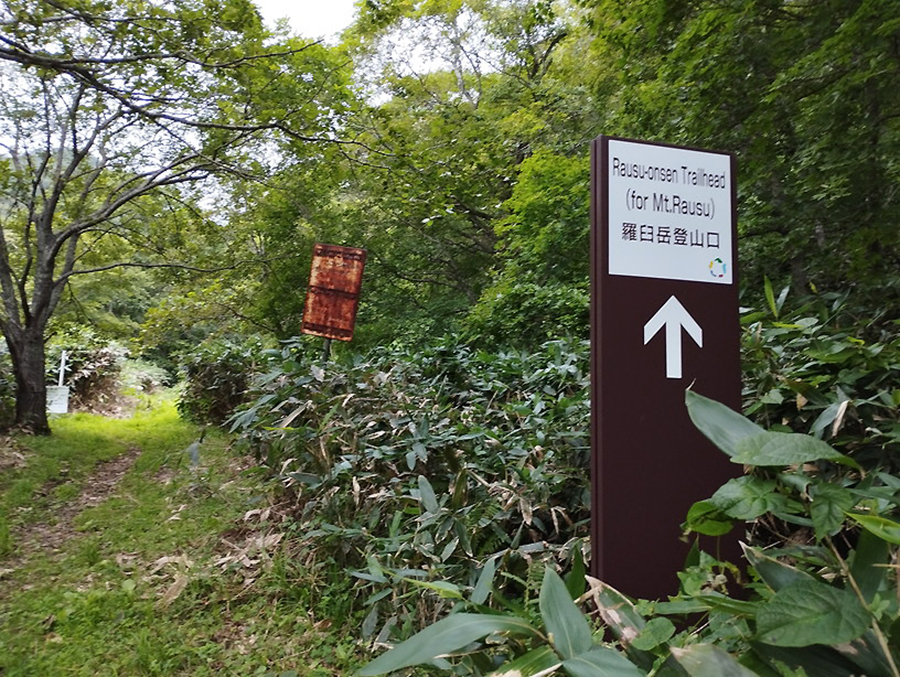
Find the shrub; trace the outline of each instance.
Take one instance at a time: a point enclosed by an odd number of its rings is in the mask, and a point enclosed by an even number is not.
[[[120,398],[122,368],[129,351],[124,346],[106,339],[87,327],[71,325],[55,335],[47,350],[47,383],[58,383],[62,351],[66,350],[66,365],[63,383],[70,388],[69,400],[71,409],[102,411],[116,406]]]
[[[548,340],[569,337],[588,339],[590,298],[586,280],[581,286],[557,282],[537,281],[530,275],[524,274],[512,282],[504,280],[488,288],[466,318],[464,324],[467,337],[473,344],[496,346],[512,345],[521,346],[535,345]]]
[[[124,388],[144,393],[152,393],[160,389],[171,385],[172,377],[165,369],[154,364],[143,360],[128,360],[123,367],[122,381]]]
[[[349,362],[324,364],[294,360],[291,346],[286,346],[281,364],[256,383],[256,399],[233,417],[233,426],[288,491],[292,501],[298,547],[306,551],[305,560],[351,570],[360,594],[368,595],[365,633],[388,632],[395,624],[408,631],[413,620],[433,617],[445,604],[437,590],[424,600],[420,594],[435,580],[447,578],[472,585],[488,560],[504,571],[505,591],[515,597],[528,587],[529,561],[553,556],[568,557],[577,538],[586,534],[588,475],[587,343],[548,342],[535,352],[487,353],[450,340],[412,354],[401,350],[379,350]]]
[[[860,468],[851,459],[809,435],[767,431],[721,405],[689,391],[685,394],[689,413],[696,426],[736,463],[780,471],[772,482],[750,475],[729,481],[708,500],[694,506],[688,527],[709,535],[722,534],[722,527],[773,512],[813,526],[815,538],[804,546],[786,543],[775,549],[744,548],[754,580],[738,599],[725,595],[720,581],[722,564],[697,550],[681,575],[680,595],[664,602],[636,602],[594,579],[585,595],[583,579],[574,570],[565,584],[549,566],[545,571],[536,610],[511,606],[500,595],[488,600],[494,568],[487,566],[472,592],[445,582],[441,587],[458,594],[455,611],[372,661],[356,674],[376,676],[414,666],[430,665],[454,674],[587,677],[620,676],[759,677],[815,675],[819,677],[896,677],[900,672],[900,617],[896,565],[900,539],[898,480],[888,475],[851,477]],[[573,599],[592,608],[604,630],[596,633]],[[837,539],[837,535],[856,532],[855,546]]]
[[[825,294],[799,300],[797,309],[785,311],[787,289],[777,299],[768,285],[769,311],[746,312],[743,319],[744,412],[757,422],[776,430],[809,433],[848,454],[865,467],[896,473],[900,472],[900,340],[897,333],[898,318],[883,317],[877,322],[872,314],[858,315],[848,294]]]
[[[179,413],[186,418],[197,423],[219,425],[224,423],[232,415],[236,408],[247,400],[248,385],[260,360],[261,343],[253,338],[240,344],[223,338],[205,342],[183,358],[183,389],[178,402]]]

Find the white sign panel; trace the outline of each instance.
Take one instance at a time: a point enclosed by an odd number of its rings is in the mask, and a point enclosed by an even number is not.
[[[47,412],[54,414],[63,414],[68,413],[69,388],[65,386],[47,386]]]
[[[723,284],[733,283],[733,268],[731,163],[728,155],[610,139],[607,170],[609,190],[609,275],[615,275]]]

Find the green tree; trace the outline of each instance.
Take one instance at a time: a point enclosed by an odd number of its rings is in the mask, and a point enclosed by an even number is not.
[[[587,49],[588,36],[579,29],[573,7],[534,0],[494,3],[470,1],[367,4],[356,28],[362,50],[357,71],[369,84],[371,105],[366,115],[353,119],[354,127],[380,155],[360,151],[354,158],[368,164],[355,177],[356,198],[347,208],[353,221],[366,220],[376,225],[365,234],[370,251],[370,270],[377,275],[384,305],[367,309],[377,316],[396,318],[396,307],[411,308],[402,323],[432,334],[455,329],[486,292],[514,239],[507,220],[519,171],[536,151],[549,149],[565,157],[581,154],[596,131],[597,113],[591,105],[585,70],[576,64]]]
[[[746,276],[791,277],[798,288],[842,289],[851,285],[879,287],[896,275],[900,261],[898,170],[896,160],[900,142],[900,95],[896,86],[900,65],[900,26],[895,19],[900,9],[898,1],[837,0],[815,3],[645,0],[637,3],[602,0],[592,3],[597,55],[616,64],[619,76],[614,123],[609,132],[735,152],[738,157],[741,245]]]
[[[572,157],[542,149],[524,161],[519,168],[517,180],[506,206],[510,213],[496,226],[502,245],[498,272],[466,319],[466,330],[479,341],[497,344],[530,345],[567,335],[587,338],[589,322],[589,241],[590,223],[589,166],[585,151]]]
[[[178,266],[171,246],[179,221],[171,216],[185,201],[185,189],[227,173],[247,175],[269,169],[263,161],[275,139],[336,142],[331,129],[341,110],[335,91],[343,85],[338,64],[325,47],[292,39],[273,44],[249,0],[191,0],[179,3],[132,0],[125,2],[4,0],[0,6],[0,241],[0,324],[11,355],[17,384],[17,423],[40,433],[50,432],[45,411],[44,344],[46,330],[69,282],[80,276],[120,267]]]

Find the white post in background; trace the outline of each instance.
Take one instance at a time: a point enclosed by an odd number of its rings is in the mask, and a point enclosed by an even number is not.
[[[47,386],[47,411],[52,414],[64,414],[68,412],[68,406],[69,388],[63,385],[67,353],[63,349],[61,359],[58,382],[58,386]]]
[[[67,354],[65,350],[62,350],[61,355],[61,360],[59,373],[58,384],[59,388],[63,386],[64,375],[65,371]]]

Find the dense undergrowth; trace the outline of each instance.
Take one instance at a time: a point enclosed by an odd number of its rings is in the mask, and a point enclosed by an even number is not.
[[[712,440],[749,471],[696,505],[686,517],[685,530],[714,535],[735,529],[746,542],[747,571],[695,550],[680,575],[681,591],[668,601],[640,601],[584,577],[589,504],[588,345],[584,342],[551,341],[532,351],[486,352],[452,339],[415,350],[384,349],[323,364],[295,341],[265,355],[253,349],[250,364],[267,364],[248,403],[230,419],[239,446],[265,473],[248,472],[214,432],[190,454],[200,429],[177,420],[171,405],[117,421],[81,414],[56,419],[51,438],[18,438],[0,487],[2,500],[0,586],[23,589],[0,602],[4,674],[221,674],[348,674],[360,665],[360,647],[396,645],[424,628],[450,629],[466,641],[454,647],[428,641],[428,648],[461,655],[451,660],[427,656],[410,674],[436,669],[457,674],[487,675],[501,667],[528,675],[606,668],[613,675],[897,676],[900,613],[896,569],[900,542],[898,456],[900,449],[900,342],[895,318],[854,312],[846,297],[817,297],[793,306],[770,291],[768,309],[742,312],[745,411],[753,422],[695,400],[693,416],[703,430],[732,429],[729,438]],[[98,464],[120,457],[139,443],[142,449],[114,496],[74,518],[71,536],[52,553],[30,552],[22,534],[60,518],[60,508],[84,493]],[[239,361],[214,361],[197,372],[220,383],[234,382],[215,369],[247,368]],[[368,674],[414,664],[391,655],[366,669]],[[203,405],[222,414],[215,388],[206,388]],[[572,631],[576,644],[561,648],[558,637]]]
[[[233,428],[285,488],[292,504],[293,536],[288,547],[319,574],[327,590],[342,590],[344,610],[366,614],[359,631],[379,644],[398,640],[456,608],[465,599],[535,619],[545,568],[579,569],[588,516],[588,348],[585,342],[553,341],[532,352],[487,353],[450,340],[416,352],[386,349],[328,364],[292,359],[299,352],[288,342],[259,381],[255,401],[232,418]],[[756,632],[755,612],[734,613],[735,607],[696,606],[699,591],[721,593],[723,580],[736,576],[757,604],[776,592],[760,568],[785,566],[843,591],[867,513],[893,524],[897,505],[891,501],[900,441],[900,347],[896,319],[887,314],[862,320],[845,296],[817,296],[787,307],[784,292],[778,297],[767,287],[768,309],[742,311],[745,412],[773,434],[799,433],[851,460],[838,464],[827,454],[800,463],[758,464],[752,472],[695,507],[685,526],[690,532],[719,533],[746,525],[745,538],[753,549],[749,580],[731,563],[718,563],[702,552],[683,571],[681,607],[706,618],[676,642],[669,633],[656,644],[662,648],[708,641],[746,657]],[[772,658],[758,674],[805,674],[787,657],[782,672],[773,672]],[[887,539],[880,566],[891,566],[897,542]],[[894,574],[879,579],[882,595],[897,588]],[[651,628],[669,620],[650,604]],[[456,667],[480,674],[469,660]],[[866,492],[877,494],[877,507],[867,503]],[[878,613],[896,614],[894,601]],[[878,665],[892,675],[884,655]]]
[[[744,376],[744,411],[753,420],[772,429],[808,433],[857,458],[861,463],[895,473],[899,472],[900,430],[897,409],[900,404],[900,322],[896,308],[858,308],[848,294],[829,294],[803,300],[790,310],[785,309],[787,289],[776,298],[768,286],[769,307],[766,311],[748,312],[743,317],[742,365]]]
[[[496,560],[504,574],[504,594],[519,598],[530,585],[532,559],[570,558],[587,532],[588,450],[587,345],[552,341],[535,352],[485,353],[457,343],[445,343],[420,352],[378,351],[346,363],[312,364],[292,360],[293,346],[287,345],[274,368],[258,382],[259,399],[234,417],[234,425],[263,465],[279,478],[292,503],[296,533],[291,545],[303,560],[329,573],[326,577],[350,587],[355,607],[367,609],[361,634],[386,640],[397,625],[403,634],[445,610],[436,581],[451,579],[472,588],[484,563]]]

